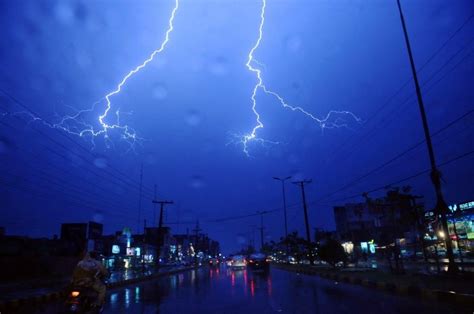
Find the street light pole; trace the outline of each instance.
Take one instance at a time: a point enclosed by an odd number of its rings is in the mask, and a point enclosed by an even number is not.
[[[260,225],[260,233],[261,243],[261,247],[260,251],[263,252],[264,242],[264,233],[263,220],[263,216],[264,212],[261,212],[260,214],[261,218]]]
[[[436,204],[435,211],[437,215],[441,219],[441,223],[445,238],[446,251],[449,262],[448,268],[448,272],[455,273],[458,271],[454,258],[451,239],[449,233],[446,215],[448,211],[448,207],[443,196],[441,186],[441,176],[440,172],[437,168],[432,142],[422,96],[421,89],[419,85],[416,69],[411,49],[404,17],[401,6],[400,0],[397,0],[397,3],[399,11],[410,62],[413,77],[415,85],[418,103],[423,125],[424,132],[429,155],[431,167],[431,179],[435,189],[437,201]]]

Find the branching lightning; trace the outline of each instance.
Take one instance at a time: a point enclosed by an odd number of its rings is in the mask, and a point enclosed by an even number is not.
[[[174,28],[173,22],[177,11],[179,6],[179,0],[175,0],[175,6],[172,11],[168,24],[168,28],[165,34],[165,38],[160,47],[152,52],[148,59],[127,74],[118,85],[116,89],[105,96],[106,102],[106,108],[103,114],[99,116],[99,121],[102,127],[98,134],[102,133],[106,133],[108,129],[113,129],[117,128],[123,130],[123,138],[136,140],[136,135],[135,131],[130,129],[127,125],[122,126],[118,123],[120,120],[118,111],[116,112],[117,118],[117,123],[110,125],[104,121],[112,107],[110,98],[114,95],[120,93],[122,88],[130,77],[131,77],[142,69],[150,62],[154,59],[155,56],[163,51],[169,41],[169,37]]]
[[[139,137],[134,129],[121,121],[120,108],[113,109],[112,97],[119,94],[129,79],[149,64],[159,54],[166,48],[174,27],[174,19],[179,7],[179,0],[175,0],[175,5],[172,9],[164,39],[158,49],[154,50],[148,58],[125,75],[114,90],[105,95],[101,100],[93,104],[91,108],[77,111],[73,114],[61,117],[57,123],[52,123],[45,120],[28,111],[17,112],[13,115],[25,115],[33,122],[38,122],[48,127],[58,129],[77,136],[90,138],[93,146],[96,138],[102,136],[107,147],[113,144],[110,132],[114,130],[118,131],[119,137],[130,145],[130,149],[134,149],[135,145],[144,139]],[[262,144],[279,144],[279,142],[271,141],[258,137],[257,132],[264,127],[260,114],[257,108],[257,94],[259,90],[265,94],[271,96],[277,100],[283,108],[302,113],[319,125],[322,129],[331,128],[349,127],[349,122],[362,122],[359,118],[349,111],[330,111],[325,117],[321,119],[299,106],[292,106],[278,93],[267,88],[262,77],[262,69],[266,69],[266,65],[254,58],[254,54],[258,48],[263,38],[263,29],[265,21],[266,0],[262,0],[257,40],[249,52],[245,66],[250,72],[255,74],[257,80],[251,95],[252,110],[256,120],[256,124],[249,133],[238,137],[238,143],[243,145],[243,152],[249,157],[249,143],[254,142]],[[99,109],[105,98],[105,108],[103,112]],[[97,118],[97,110],[101,112]],[[117,133],[113,133],[115,137]]]
[[[106,121],[110,119],[110,114],[112,111],[112,103],[111,98],[115,95],[119,94],[124,86],[130,78],[144,68],[154,59],[156,55],[162,52],[165,48],[169,41],[170,35],[174,28],[174,19],[179,6],[179,0],[175,0],[175,5],[168,21],[168,27],[163,41],[158,49],[154,50],[148,58],[142,63],[129,72],[123,78],[114,90],[105,95],[105,110],[97,117],[98,128],[91,123],[86,122],[83,117],[87,114],[93,114],[97,107],[101,101],[94,103],[90,109],[81,110],[72,115],[67,115],[62,117],[58,123],[51,123],[37,116],[30,112],[25,111],[13,113],[16,115],[25,115],[31,119],[30,122],[39,122],[48,127],[58,129],[77,136],[82,137],[89,136],[94,146],[94,138],[102,135],[108,148],[112,144],[110,137],[109,131],[114,130],[118,130],[120,134],[120,138],[124,140],[130,144],[130,149],[134,149],[135,144],[143,139],[138,136],[135,130],[126,124],[121,124],[120,117],[120,109],[115,110],[115,123],[110,123]]]
[[[240,143],[243,145],[243,151],[249,157],[248,144],[253,141],[264,143],[279,143],[277,142],[272,142],[258,137],[257,133],[259,129],[263,129],[264,125],[261,120],[261,116],[257,109],[257,92],[260,90],[266,94],[272,96],[278,100],[282,107],[290,110],[299,112],[310,118],[322,128],[334,128],[349,127],[347,118],[358,123],[362,120],[349,111],[331,111],[322,119],[318,118],[301,107],[289,105],[282,96],[266,87],[263,81],[261,67],[265,67],[265,65],[255,59],[254,54],[260,45],[263,37],[263,29],[265,21],[266,0],[262,0],[262,5],[260,15],[260,22],[258,30],[258,37],[254,45],[249,52],[246,66],[249,71],[255,73],[257,80],[256,84],[253,89],[251,96],[252,110],[256,118],[256,124],[251,131],[251,132],[241,137]]]

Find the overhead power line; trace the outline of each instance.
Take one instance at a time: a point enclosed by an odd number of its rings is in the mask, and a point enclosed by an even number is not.
[[[389,186],[393,186],[401,183],[418,177],[425,174],[429,173],[432,169],[428,169],[421,171],[411,175],[403,178],[383,185],[369,190],[365,191],[346,197],[336,199],[332,199],[327,202],[337,202],[354,198],[361,197],[363,193],[371,193],[382,190]],[[474,155],[474,149],[465,153],[461,154],[446,161],[442,163],[438,164],[438,167],[442,167],[457,161],[468,157]],[[317,204],[316,200],[313,204]]]
[[[411,146],[385,162],[353,180],[332,192],[329,193],[323,196],[320,200],[321,201],[325,200],[338,193],[350,187],[380,170],[384,168],[395,161],[399,159],[408,153],[423,145],[426,140],[422,140]],[[431,137],[435,137],[464,119],[474,113],[474,109],[471,109],[459,117],[453,120],[447,124],[443,127],[432,133]]]
[[[0,92],[1,92],[14,102],[35,116],[41,119],[52,126],[54,124],[52,123],[37,113],[24,103],[2,88],[0,88]],[[126,174],[122,172],[116,168],[110,165],[109,168],[113,170],[124,178],[120,178],[114,174],[109,171],[103,171],[116,179],[124,182],[138,190],[139,188],[139,182],[132,179]],[[98,156],[63,132],[55,129],[59,135],[66,139],[81,150],[90,155],[95,159],[99,157]],[[58,142],[48,135],[36,129],[34,129],[40,132],[40,134],[54,142],[61,147],[66,150],[80,158],[88,163],[92,163],[92,162],[76,152],[70,149],[61,143]],[[150,194],[154,191],[150,188],[144,187]]]
[[[427,65],[432,62],[432,61],[461,31],[461,30],[465,28],[474,17],[474,12],[447,38],[428,58],[421,66],[417,71],[418,73],[422,72]],[[392,94],[382,104],[382,105],[377,108],[372,115],[368,117],[365,121],[367,122],[371,121],[384,110],[391,101],[402,92],[402,90],[410,84],[412,80],[408,79]],[[331,155],[333,156],[339,154],[342,148],[343,148],[353,140],[354,136],[351,136],[343,143],[335,149]]]

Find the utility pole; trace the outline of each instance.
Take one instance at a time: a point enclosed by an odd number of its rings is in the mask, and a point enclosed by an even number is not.
[[[152,226],[154,225],[156,228],[156,203],[153,203],[153,219]],[[156,201],[157,197],[157,186],[158,185],[154,184],[154,198]]]
[[[177,232],[179,235],[180,229],[180,206],[178,203],[177,212]]]
[[[143,246],[141,250],[140,250],[141,268],[143,274],[145,271],[145,265],[144,256],[143,256],[145,252],[144,251],[145,247],[147,247],[146,231],[147,227],[147,222],[145,218],[144,221],[144,225],[143,242]]]
[[[446,247],[446,251],[449,262],[448,269],[448,273],[457,273],[458,271],[454,258],[452,243],[449,233],[446,215],[448,211],[448,207],[444,199],[441,187],[441,174],[437,167],[429,128],[424,106],[421,90],[419,84],[414,61],[409,40],[405,21],[400,2],[400,0],[397,0],[398,7],[406,44],[410,61],[411,68],[416,90],[418,103],[423,125],[424,132],[430,160],[431,168],[431,179],[435,189],[437,201],[436,200],[435,211],[436,215],[440,218],[443,231],[445,235],[444,239]]]
[[[199,220],[197,220],[195,229],[191,230],[195,232],[195,238],[196,240],[194,245],[195,249],[194,251],[195,253],[195,264],[198,264],[198,259],[197,255],[198,249],[198,244],[199,232],[202,231],[202,230],[199,225]]]
[[[303,204],[306,232],[306,236],[308,248],[309,259],[311,264],[313,264],[313,256],[311,248],[311,240],[309,223],[308,218],[307,207],[305,195],[304,185],[312,182],[312,180],[303,180],[299,181],[296,181],[292,183],[301,186]]]
[[[196,225],[195,229],[191,230],[195,233],[195,237],[196,241],[195,245],[197,245],[198,240],[199,236],[199,232],[203,230],[201,229],[199,224],[199,220],[196,221]]]
[[[159,260],[160,255],[161,251],[161,248],[163,244],[164,237],[163,230],[163,215],[164,205],[167,204],[172,204],[175,202],[171,201],[162,200],[160,201],[156,200],[152,200],[152,203],[156,204],[160,204],[160,213],[158,229],[158,239],[157,256],[158,262]]]
[[[159,204],[160,204],[160,210],[159,223],[158,227],[161,231],[163,224],[163,215],[164,205],[167,204],[171,204],[175,203],[172,201],[168,201],[164,200],[160,201],[156,200],[153,200],[152,203]]]
[[[289,176],[285,178],[273,177],[273,179],[280,181],[282,185],[283,204],[284,212],[284,220],[285,234],[286,252],[288,256],[289,248],[288,242],[287,240],[288,236],[287,221],[287,213],[286,202],[285,185],[285,181],[291,179],[291,176]]]
[[[412,196],[411,198],[412,206],[416,222],[416,227],[419,239],[422,247],[422,251],[424,259],[426,265],[428,265],[428,259],[426,250],[425,231],[424,222],[423,224],[424,216],[420,217],[420,206],[416,204],[416,199],[420,199],[424,197],[418,196]]]
[[[311,241],[309,224],[308,219],[307,207],[305,195],[304,185],[312,182],[312,180],[304,180],[300,181],[296,181],[292,183],[298,185],[301,187],[303,204],[304,212],[305,223],[306,231],[306,237],[309,244]]]
[[[142,188],[143,170],[143,164],[141,164],[140,172],[140,176],[139,193],[138,212],[137,231],[137,233],[139,233],[141,222],[141,216],[142,198]]]
[[[261,253],[263,251],[264,243],[264,234],[263,219],[263,215],[267,213],[266,211],[261,211],[257,212],[260,214],[260,228],[258,228],[260,231],[261,245],[261,250],[260,248]]]
[[[248,242],[249,248],[251,247],[254,251],[255,249],[255,229],[258,227],[255,225],[251,225],[249,228],[248,238]]]

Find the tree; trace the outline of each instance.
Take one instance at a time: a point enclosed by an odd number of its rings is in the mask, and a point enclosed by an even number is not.
[[[320,244],[318,252],[319,258],[334,267],[340,262],[346,263],[347,259],[347,255],[342,246],[337,240],[333,239],[328,239]]]

